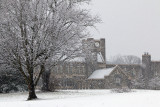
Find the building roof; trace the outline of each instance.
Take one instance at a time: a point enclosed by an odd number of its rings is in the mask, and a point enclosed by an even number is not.
[[[104,79],[105,76],[109,76],[110,74],[116,67],[114,67],[110,68],[100,69],[95,71],[90,75],[88,79]]]

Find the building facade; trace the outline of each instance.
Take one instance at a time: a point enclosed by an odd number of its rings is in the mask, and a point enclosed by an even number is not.
[[[78,58],[78,60],[73,60],[69,62],[63,63],[62,65],[58,65],[52,69],[49,80],[51,83],[54,77],[58,82],[58,86],[57,84],[56,88],[61,89],[104,89],[122,87],[132,87],[131,84],[132,80],[133,80],[142,75],[146,83],[147,84],[149,80],[155,76],[160,75],[160,62],[156,61],[151,61],[151,57],[152,56],[147,53],[145,53],[142,57],[142,64],[138,65],[134,64],[118,64],[120,65],[108,64],[107,65],[106,61],[105,39],[96,40],[92,38],[88,38],[88,39],[82,41],[83,49],[83,57]],[[102,74],[103,72],[98,72],[100,73],[96,75],[100,75],[104,77],[102,78],[95,78],[91,76],[98,70],[102,70],[103,71],[104,68],[105,70],[103,76]],[[112,69],[110,68],[115,68],[109,73],[107,73],[108,69]]]

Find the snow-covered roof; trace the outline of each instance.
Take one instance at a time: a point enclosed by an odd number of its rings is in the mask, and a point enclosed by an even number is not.
[[[110,68],[100,69],[95,71],[90,75],[88,79],[104,79],[105,76],[109,76],[111,72],[116,68],[114,67]]]

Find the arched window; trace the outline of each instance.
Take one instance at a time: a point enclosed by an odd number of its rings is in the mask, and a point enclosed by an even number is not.
[[[70,68],[69,64],[68,66],[67,64],[67,72],[69,75]]]
[[[63,73],[63,67],[64,66],[60,65],[60,72]]]

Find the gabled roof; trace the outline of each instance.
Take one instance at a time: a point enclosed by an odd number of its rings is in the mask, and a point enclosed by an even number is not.
[[[117,65],[114,67],[110,68],[100,69],[95,71],[90,75],[88,79],[103,79],[106,77],[104,76],[108,76],[116,69],[120,69],[120,72],[124,74],[124,75],[128,77],[128,79],[131,79],[131,77],[126,73]]]
[[[110,74],[117,66],[110,68],[100,69],[95,71],[90,75],[88,79],[104,79],[105,76],[109,76]]]

